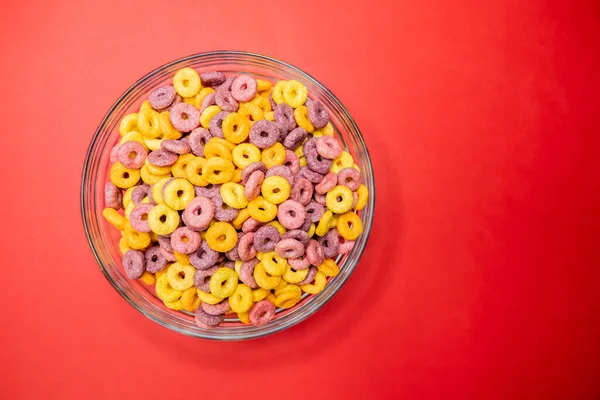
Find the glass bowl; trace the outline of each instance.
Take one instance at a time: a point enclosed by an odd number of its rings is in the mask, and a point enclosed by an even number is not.
[[[241,340],[261,337],[281,331],[303,321],[318,310],[341,289],[356,267],[365,248],[371,230],[374,213],[375,187],[371,161],[364,141],[356,124],[340,101],[326,88],[314,78],[297,68],[284,62],[263,55],[234,51],[216,51],[189,56],[169,63],[147,74],[127,90],[110,109],[95,132],[86,156],[83,172],[81,190],[81,209],[84,227],[91,249],[104,275],[119,293],[134,307],[147,317],[165,327],[185,335],[214,340]],[[168,309],[145,284],[139,281],[132,281],[125,276],[121,266],[122,257],[118,245],[120,233],[102,217],[104,185],[107,181],[110,166],[109,155],[110,151],[120,138],[118,130],[120,121],[124,115],[138,110],[142,102],[147,99],[149,91],[169,83],[177,70],[186,67],[191,67],[200,72],[213,70],[238,74],[250,73],[257,77],[271,80],[294,79],[304,84],[308,89],[310,96],[321,101],[329,112],[331,121],[338,137],[353,156],[361,172],[361,177],[369,192],[368,204],[359,213],[365,232],[357,239],[353,251],[337,259],[340,270],[339,275],[330,279],[324,290],[317,295],[305,296],[293,309],[277,310],[276,316],[265,326],[244,325],[236,318],[227,318],[219,327],[212,329],[201,328],[195,324],[193,314]]]

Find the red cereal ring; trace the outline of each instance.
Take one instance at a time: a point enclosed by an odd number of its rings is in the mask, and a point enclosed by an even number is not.
[[[325,211],[325,207],[321,204],[315,201],[311,201],[305,208],[307,215],[307,219],[311,221],[311,223],[318,223]]]
[[[339,242],[338,253],[340,254],[344,254],[349,253],[353,249],[355,245],[355,241],[353,240],[347,240],[338,233],[338,238]]]
[[[302,230],[298,229],[294,230],[290,230],[286,232],[282,235],[282,239],[287,239],[289,238],[294,239],[300,242],[304,245],[308,244],[310,238],[306,232]]]
[[[154,246],[149,248],[145,252],[146,270],[151,273],[155,273],[164,270],[167,264],[167,261],[163,254],[162,254],[160,246]]]
[[[180,155],[189,153],[191,150],[189,145],[182,140],[176,140],[168,139],[166,140],[162,140],[160,145],[162,149],[175,153]]]
[[[273,122],[265,120],[258,120],[251,126],[249,134],[249,141],[253,144],[261,149],[265,149],[270,147],[274,145],[279,139],[280,133],[279,128]]]
[[[211,267],[217,263],[220,255],[219,253],[211,249],[205,241],[201,241],[199,249],[195,252],[189,255],[190,264],[197,269],[203,270],[207,269]]]
[[[294,183],[291,189],[290,196],[291,199],[298,202],[303,205],[307,205],[310,203],[313,193],[313,187],[310,181],[306,179],[301,177],[297,177],[294,181]]]
[[[209,126],[211,135],[214,137],[224,138],[224,134],[222,128],[222,123],[224,119],[224,118],[230,113],[226,111],[222,111],[213,116],[213,117],[210,121]]]
[[[261,185],[266,175],[260,170],[255,170],[250,176],[247,181],[245,185],[244,191],[244,195],[248,201],[252,201],[254,199],[260,194],[261,190]]]
[[[114,185],[113,183],[109,181],[105,185],[104,191],[105,207],[119,210],[122,206],[122,200],[123,196],[121,190]]]
[[[296,229],[302,226],[306,219],[306,212],[304,206],[300,203],[296,201],[292,200],[286,200],[285,202],[281,203],[278,209],[277,216],[280,223],[287,229]]]
[[[202,85],[207,86],[217,86],[225,82],[226,78],[225,74],[221,72],[213,71],[209,71],[211,72],[204,72],[199,74]]]
[[[210,224],[214,215],[214,204],[211,199],[207,197],[200,196],[190,200],[182,214],[182,219],[185,225],[191,229],[197,231],[204,231]]]
[[[328,136],[322,136],[317,139],[316,144],[316,149],[319,154],[323,157],[332,160],[340,156],[343,150],[340,144],[336,138]]]
[[[244,261],[248,261],[253,259],[257,255],[257,250],[254,246],[254,240],[255,232],[249,232],[244,234],[239,238],[238,243],[238,248],[237,250],[240,260]]]
[[[333,189],[337,185],[338,181],[338,176],[333,172],[328,172],[323,178],[320,183],[315,186],[315,190],[318,194],[322,194],[324,195]]]
[[[240,102],[245,102],[249,101],[255,97],[257,90],[257,84],[255,79],[250,76],[246,75],[240,75],[233,80],[231,88],[231,93],[234,99]]]
[[[219,269],[219,266],[214,266],[204,270],[196,270],[194,274],[194,285],[197,289],[201,290],[206,293],[210,293],[210,286],[209,288],[210,279],[215,272]]]
[[[295,175],[291,170],[290,168],[284,165],[275,165],[267,170],[265,177],[275,176],[279,176],[285,178],[291,186],[292,185],[293,185],[295,179]]]
[[[278,242],[275,247],[275,252],[281,257],[288,259],[296,259],[303,256],[305,252],[305,248],[303,244],[299,241],[291,238],[286,238],[288,239],[283,239]]]
[[[327,111],[321,102],[316,100],[311,100],[307,98],[306,104],[308,112],[308,116],[310,121],[314,127],[318,129],[326,126],[329,120],[329,115]]]
[[[239,279],[246,285],[252,289],[258,288],[258,284],[257,284],[253,275],[255,267],[259,264],[259,260],[255,258],[243,262],[240,268]]]
[[[299,159],[296,154],[292,151],[290,150],[286,150],[286,156],[283,165],[289,168],[293,175],[295,175],[299,172],[300,166]]]
[[[305,256],[301,256],[303,257],[295,258],[291,258],[287,260],[289,265],[294,269],[297,270],[301,270],[309,268],[311,264]]]
[[[193,154],[200,157],[204,157],[204,147],[212,137],[212,135],[207,129],[203,128],[197,128],[192,131],[188,137],[188,143]]]
[[[138,169],[142,167],[148,155],[147,151],[144,146],[140,143],[136,141],[128,141],[121,145],[118,151],[118,158],[120,163],[124,166],[128,168],[134,169]]]
[[[171,235],[171,245],[173,249],[179,253],[186,254],[190,254],[197,251],[199,249],[201,241],[199,233],[194,231],[187,227],[178,227]]]
[[[176,96],[176,92],[173,86],[165,86],[155,89],[149,96],[148,100],[152,108],[156,110],[163,110],[169,107],[174,101]]]
[[[216,104],[216,96],[215,92],[211,92],[203,98],[199,111],[201,113],[208,107]]]
[[[324,236],[318,239],[319,243],[322,245],[324,257],[327,258],[333,258],[339,254],[339,234],[337,229],[332,229],[327,232]]]
[[[249,312],[249,319],[252,324],[256,326],[261,326],[265,325],[274,317],[275,313],[275,306],[270,300],[265,299],[261,301],[256,303],[252,307]]]
[[[260,228],[255,232],[254,237],[254,247],[257,251],[265,253],[275,250],[276,244],[281,240],[281,236],[278,230],[274,226],[270,225],[265,225]]]
[[[212,315],[205,312],[202,307],[198,307],[195,313],[195,323],[199,326],[207,329],[211,329],[221,324],[224,319],[224,315]]]
[[[324,206],[326,205],[326,195],[322,195],[317,193],[314,193],[314,198],[315,202]]]
[[[176,105],[171,108],[170,115],[170,121],[174,128],[180,132],[189,132],[197,128],[200,124],[200,111],[193,106],[189,104],[183,102]]]
[[[196,196],[206,197],[211,199],[215,196],[219,194],[220,194],[220,189],[221,185],[217,184],[208,184],[207,186],[203,187],[199,186],[195,186],[194,188]]]
[[[122,262],[125,273],[127,277],[133,280],[140,278],[145,270],[145,259],[143,251],[133,250],[129,250],[124,254]]]
[[[148,224],[147,217],[149,213],[152,209],[153,205],[149,204],[139,203],[134,207],[129,216],[131,225],[136,231],[150,233],[151,229]]]
[[[309,269],[309,271],[307,277],[302,281],[296,284],[299,286],[312,283],[315,277],[318,270],[316,267],[311,266]],[[297,270],[299,269],[295,267],[294,267],[293,268]]]
[[[206,303],[202,303],[201,307],[202,307],[203,311],[211,315],[217,315],[225,314],[230,308],[229,303],[229,299],[227,298],[220,302],[214,305],[213,305]]]
[[[260,227],[264,225],[263,223],[251,217],[249,217],[242,225],[242,231],[245,233],[253,232]]]
[[[177,161],[178,157],[175,153],[165,150],[161,148],[153,151],[148,155],[148,162],[154,166],[161,167],[173,165]]]
[[[313,266],[317,266],[321,264],[324,260],[324,254],[322,245],[318,241],[311,239],[306,249],[306,257]]]
[[[233,97],[231,92],[227,91],[217,91],[215,95],[215,101],[221,110],[229,112],[236,112],[239,108],[239,104]]]
[[[337,175],[337,181],[339,185],[343,185],[347,187],[353,191],[357,190],[361,183],[360,174],[355,168],[351,167],[347,167],[340,170]]]
[[[247,166],[242,170],[241,177],[241,183],[245,186],[247,182],[252,173],[258,170],[262,171],[263,173],[267,173],[267,168],[265,164],[261,162],[253,162]]]
[[[294,129],[287,135],[283,141],[283,144],[286,149],[292,150],[296,150],[304,141],[307,137],[307,132],[303,127],[299,127]]]

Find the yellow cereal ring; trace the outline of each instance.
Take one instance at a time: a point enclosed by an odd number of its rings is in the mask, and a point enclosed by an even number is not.
[[[251,125],[249,119],[236,112],[232,112],[227,115],[224,119],[222,123],[222,128],[224,137],[229,141],[238,144],[244,142],[248,137],[250,130]]]
[[[295,153],[298,158],[299,156],[299,158],[304,156],[303,150],[303,146],[299,146],[295,151],[294,149],[294,153]]]
[[[256,79],[257,87],[257,91],[260,92],[270,90],[272,86],[271,82],[267,80]]]
[[[131,202],[125,207],[124,211],[124,215],[127,220],[128,218],[129,220],[131,211],[135,208],[135,204],[132,202]]]
[[[214,105],[207,107],[202,113],[200,118],[201,124],[201,126],[207,129],[210,127],[210,122],[213,117],[217,114],[222,111],[218,106]]]
[[[206,161],[204,166],[202,175],[207,182],[214,184],[222,184],[230,181],[233,176],[235,168],[232,162],[228,160],[223,159],[219,157],[214,157]]]
[[[204,148],[204,158],[209,159],[215,157],[219,157],[227,160],[232,161],[232,156],[231,152],[227,146],[222,142],[218,140],[221,138],[211,138],[206,144]]]
[[[234,164],[239,168],[244,168],[250,164],[254,162],[260,161],[261,153],[259,149],[255,145],[248,143],[242,143],[237,145],[232,151],[232,159]]]
[[[194,266],[182,264],[178,262],[175,262],[168,268],[167,273],[167,279],[171,287],[175,288],[174,289],[183,291],[190,288],[194,285],[193,277],[194,277],[195,270]]]
[[[186,176],[189,182],[196,186],[208,186],[208,181],[202,176],[203,168],[206,163],[206,159],[202,157],[195,157],[188,162],[185,170],[186,172]]]
[[[212,294],[218,297],[225,298],[231,296],[235,291],[238,285],[238,280],[239,278],[236,272],[229,268],[224,267],[217,269],[210,279],[209,284],[210,290]]]
[[[308,133],[312,133],[315,129],[309,119],[308,115],[308,111],[306,106],[300,106],[294,110],[294,117],[299,127],[304,128]]]
[[[229,206],[236,209],[243,209],[247,206],[248,202],[244,194],[244,186],[232,182],[228,182],[223,184],[220,188],[220,192],[223,202]]]
[[[208,87],[206,88],[202,88],[198,94],[196,95],[194,105],[197,109],[201,109],[202,103],[206,96],[211,93],[215,93],[215,89]]]
[[[182,137],[182,133],[176,130],[172,125],[170,121],[170,111],[164,111],[159,114],[159,124],[162,135],[164,139],[178,139]]]
[[[193,154],[189,153],[188,154],[180,155],[175,163],[171,167],[171,172],[174,177],[187,178],[186,170],[188,163],[194,159],[195,157]]]
[[[243,313],[237,313],[237,315],[241,323],[246,324],[250,324],[249,315],[248,311]]]
[[[156,175],[163,175],[170,174],[171,172],[171,166],[167,166],[163,167],[155,166],[149,163],[148,159],[146,158],[144,165],[151,174]]]
[[[261,186],[261,193],[264,198],[268,201],[274,204],[281,204],[289,198],[291,190],[291,187],[287,179],[280,176],[274,176],[276,175],[265,178]]]
[[[120,252],[124,255],[127,251],[132,250],[130,246],[128,245],[127,240],[125,237],[121,237],[121,238],[119,241],[119,246]]]
[[[275,120],[274,116],[274,112],[272,111],[267,111],[269,112],[264,112],[264,118],[269,121],[273,121]]]
[[[333,218],[333,214],[331,210],[326,210],[323,215],[322,215],[316,228],[315,233],[319,236],[323,236],[329,231],[329,227],[331,222]]]
[[[367,202],[368,198],[368,190],[364,184],[361,184],[357,190],[358,199],[356,204],[354,208],[357,211],[362,210],[365,206]]]
[[[165,273],[159,275],[157,272],[156,276],[156,280],[157,278],[155,289],[157,297],[164,302],[171,302],[175,301],[180,298],[183,292],[180,290],[175,289],[170,286],[169,282]]]
[[[197,294],[201,301],[201,302],[213,305],[221,302],[224,299],[209,293],[206,293],[199,289],[197,289]]]
[[[348,211],[352,208],[353,201],[353,197],[352,192],[349,188],[343,185],[338,185],[326,194],[326,207],[334,213],[340,214],[344,213]]]
[[[138,130],[137,123],[138,115],[137,113],[133,113],[124,116],[120,123],[119,130],[121,136],[123,136],[132,131],[136,131]]]
[[[312,223],[309,229],[308,233],[309,237],[313,237],[316,231],[316,225],[313,223]]]
[[[149,271],[144,271],[144,272],[140,278],[140,280],[146,284],[147,285],[152,285],[156,283],[156,279],[153,273],[147,272]]]
[[[249,212],[247,208],[242,208],[239,212],[237,217],[232,221],[232,225],[233,225],[235,229],[241,229],[243,224],[250,216]]]
[[[358,165],[354,163],[352,167],[353,168],[360,172],[360,169]]]
[[[283,91],[284,91],[286,86],[287,86],[287,81],[281,80],[280,79],[275,85],[272,90],[271,95],[273,100],[276,104],[280,104],[284,102]]]
[[[282,277],[285,281],[293,284],[294,283],[298,283],[305,279],[307,277],[309,270],[308,268],[301,270],[294,270],[288,263],[288,265]]]
[[[329,229],[332,229],[336,227],[337,226],[337,222],[339,218],[340,214],[334,214],[332,220],[331,220],[329,225]]]
[[[157,280],[163,275],[166,274],[167,271],[169,266],[172,264],[168,263],[164,269],[155,273],[155,276]]]
[[[238,145],[234,143],[222,138],[218,137],[214,137],[210,139],[226,146],[230,152]]]
[[[275,251],[274,251],[264,253],[261,262],[266,272],[271,275],[276,276],[282,276],[285,272],[289,264],[285,258],[279,256]]]
[[[201,304],[201,300],[197,294],[197,290],[194,286],[184,292],[184,294],[182,294],[182,299],[183,299],[187,292],[190,291],[194,294],[189,295],[192,296],[191,304],[188,306],[183,309],[189,312],[194,312]]]
[[[279,283],[273,290],[276,291],[285,287],[288,283],[284,280],[282,279]]]
[[[135,186],[133,187],[131,187],[125,190],[125,194],[124,192],[123,197],[122,203],[123,201],[123,206],[127,206],[128,204],[132,202],[132,193],[135,188]]]
[[[358,216],[358,215],[353,212],[347,212],[339,217],[337,225],[338,230],[339,234],[347,240],[355,240],[361,234],[363,229],[362,222]]]
[[[140,175],[142,179],[143,182],[149,185],[152,185],[159,181],[159,180],[163,178],[167,178],[171,176],[170,174],[158,175],[156,175],[150,172],[149,168],[145,165],[144,164],[140,170]]]
[[[233,249],[238,240],[238,236],[237,232],[233,226],[226,222],[217,222],[208,228],[206,235],[206,242],[211,249],[221,252],[227,252]]]
[[[151,241],[150,236],[148,233],[136,231],[131,225],[127,224],[123,232],[123,237],[125,237],[129,246],[133,249],[142,250],[146,248],[150,245]]]
[[[163,190],[163,198],[166,205],[175,210],[183,210],[187,205],[195,196],[194,186],[186,180],[181,178],[175,178],[167,183]]]
[[[238,284],[234,292],[229,299],[229,303],[232,310],[237,313],[243,313],[249,311],[253,303],[252,298],[252,289],[244,284]]]
[[[192,96],[194,97],[189,97],[183,98],[183,102],[190,105],[195,106],[195,102],[196,96]]]
[[[270,102],[267,98],[258,95],[250,102],[253,104],[257,106],[262,111],[261,118],[258,118],[261,119],[266,118],[265,113],[273,111]],[[255,121],[258,119],[253,120]]]
[[[251,217],[259,221],[264,223],[268,222],[272,220],[276,217],[277,213],[277,206],[263,198],[262,196],[259,196],[254,199],[248,203],[248,211]]]
[[[144,139],[144,143],[147,148],[152,151],[157,150],[161,148],[161,145],[162,139]]]
[[[285,283],[285,284],[275,290],[274,293],[276,297],[283,293],[290,292],[294,293],[300,296],[302,295],[302,291],[300,287],[299,286],[295,284]],[[308,274],[308,269],[306,269],[306,270]]]
[[[189,256],[185,254],[174,251],[173,253],[175,258],[178,263],[186,265],[190,265],[190,263]]]
[[[316,294],[322,291],[327,283],[325,274],[321,271],[317,271],[313,283],[302,285],[301,288],[304,292],[311,294]]]
[[[198,94],[202,87],[200,77],[194,69],[186,67],[181,69],[176,72],[173,78],[173,85],[177,93],[184,98],[190,97],[194,97]]]
[[[274,294],[273,293],[269,293],[269,295],[265,298],[268,300],[272,303],[275,304],[275,300],[276,298]]]
[[[281,143],[277,142],[274,145],[268,148],[264,149],[261,156],[261,160],[268,169],[276,165],[282,165],[285,161],[286,154],[286,150]]]
[[[148,223],[152,231],[159,235],[168,235],[174,231],[179,226],[180,218],[178,213],[165,204],[158,204],[152,208],[148,215]]]
[[[140,171],[136,169],[130,169],[123,166],[120,162],[116,162],[111,166],[109,174],[110,175],[110,179],[117,187],[126,189],[135,185],[139,181],[140,177]]]
[[[272,221],[267,224],[268,225],[270,225],[276,228],[280,234],[281,235],[283,235],[287,230],[282,224],[277,221]]]
[[[170,177],[164,177],[166,178],[162,178],[158,181],[152,185],[152,197],[154,201],[158,204],[163,204],[164,200],[162,194],[162,189],[167,181],[169,181]]]
[[[103,217],[110,223],[119,230],[122,231],[124,230],[128,220],[112,208],[105,208],[102,212]]]
[[[326,276],[330,277],[334,277],[338,275],[340,270],[339,269],[338,265],[336,263],[333,259],[325,259],[321,265],[317,266],[318,270],[325,274]]]
[[[354,161],[352,157],[348,152],[344,151],[335,159],[334,160],[332,164],[331,171],[337,173],[342,169],[352,167],[354,163]]]
[[[199,299],[197,296],[197,290],[194,286],[183,291],[181,298],[173,302],[164,302],[167,307],[171,309],[177,310],[181,310],[194,311],[197,306],[194,308],[193,306],[194,302],[200,303]]]
[[[334,136],[334,129],[331,123],[332,122],[328,122],[326,126],[320,129],[324,136]]]
[[[284,102],[290,106],[290,107],[295,108],[302,106],[305,102],[307,98],[308,91],[306,87],[301,83],[295,80],[289,80],[283,90],[283,96]]]
[[[287,309],[292,307],[296,305],[301,299],[301,295],[299,295],[293,292],[285,292],[275,297],[274,302],[275,306],[283,309]]]
[[[251,102],[246,103],[240,103],[237,113],[241,116],[248,119],[253,122],[264,119],[264,110],[255,103]],[[258,96],[259,99],[266,100],[259,96]],[[265,101],[269,104],[268,100]]]
[[[151,109],[140,110],[138,114],[137,126],[140,133],[147,138],[154,139],[160,136],[162,132],[161,131],[159,117],[159,113],[154,110],[150,108]]]
[[[270,290],[278,286],[281,280],[281,276],[273,276],[267,273],[262,263],[256,264],[253,274],[255,280],[259,287]]]
[[[149,109],[153,109],[149,101],[150,100],[145,100],[140,106],[140,111],[146,110]]]
[[[270,290],[262,288],[263,287],[257,287],[259,288],[253,290],[252,293],[252,298],[253,302],[258,302],[264,299],[269,295],[270,291]]]

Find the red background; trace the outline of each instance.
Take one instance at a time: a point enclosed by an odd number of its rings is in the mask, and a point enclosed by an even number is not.
[[[470,0],[336,1],[268,2],[230,1],[228,5],[198,1],[7,1],[0,6],[0,35],[2,90],[2,257],[0,399],[80,398],[214,398],[415,399],[598,398],[600,393],[599,187],[598,146],[600,70],[600,4],[596,1],[490,1]],[[296,65],[321,80],[345,103],[361,128],[372,155],[378,183],[375,226],[363,260],[343,290],[315,316],[286,332],[252,342],[218,343],[184,337],[156,325],[129,306],[103,278],[87,245],[79,213],[79,185],[84,156],[95,128],[117,97],[141,76],[163,63],[189,54],[216,49],[238,49],[268,54]]]

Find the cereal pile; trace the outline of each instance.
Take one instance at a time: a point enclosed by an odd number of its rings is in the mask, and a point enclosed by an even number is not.
[[[303,293],[316,294],[323,290],[329,278],[340,273],[335,258],[352,250],[355,239],[362,233],[362,223],[356,212],[367,204],[367,189],[361,182],[358,167],[336,138],[327,111],[319,101],[309,98],[307,88],[296,80],[270,82],[247,75],[227,76],[220,72],[197,73],[194,69],[184,68],[175,73],[172,85],[155,89],[137,112],[124,116],[120,125],[121,140],[111,151],[110,182],[106,182],[104,217],[121,232],[120,246],[125,274],[131,279],[140,279],[155,290],[156,295],[171,309],[194,312],[197,325],[207,328],[219,326],[226,314],[235,313],[242,322],[262,326],[273,318],[276,308],[291,308],[300,301]]]

